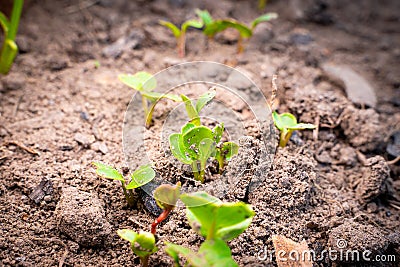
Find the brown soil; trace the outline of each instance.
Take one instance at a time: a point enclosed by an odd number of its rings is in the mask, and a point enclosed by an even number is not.
[[[247,136],[240,139],[241,151],[228,166],[224,177],[228,178],[241,174],[240,182],[222,197],[227,201],[247,201],[253,206],[256,216],[247,231],[229,243],[235,260],[242,266],[276,266],[275,261],[257,259],[257,252],[273,250],[272,235],[283,235],[297,242],[306,241],[309,248],[318,252],[337,246],[338,239],[347,241],[347,248],[359,251],[370,250],[373,255],[395,255],[396,262],[354,262],[346,260],[323,258],[314,263],[319,266],[398,266],[400,259],[400,164],[387,164],[393,157],[386,152],[386,147],[393,142],[392,134],[400,130],[400,82],[398,72],[400,64],[399,0],[374,1],[268,1],[267,10],[279,13],[279,19],[260,26],[247,44],[245,53],[237,56],[235,40],[229,32],[208,43],[200,31],[190,30],[187,39],[187,55],[184,60],[177,58],[172,35],[156,23],[160,18],[179,23],[194,16],[195,7],[206,8],[216,17],[232,17],[248,22],[260,14],[254,1],[182,1],[174,0],[138,1],[110,0],[90,1],[27,1],[22,17],[17,41],[21,50],[9,75],[1,77],[0,94],[0,266],[139,266],[139,259],[131,253],[128,243],[117,237],[116,229],[148,230],[155,217],[141,203],[136,209],[128,209],[118,184],[99,179],[94,172],[90,162],[99,160],[121,168],[140,165],[137,160],[125,163],[121,137],[125,112],[133,93],[116,78],[119,73],[146,71],[154,73],[168,66],[184,61],[207,60],[234,65],[253,79],[267,96],[271,90],[271,74],[279,74],[279,112],[291,111],[302,122],[319,124],[319,132],[306,131],[295,134],[287,147],[277,149],[272,164],[257,166],[270,160],[261,147],[257,130],[247,124]],[[341,87],[327,79],[320,66],[327,61],[350,66],[368,80],[375,88],[378,99],[376,108],[365,108],[352,104]],[[150,260],[151,266],[172,266],[172,260],[163,252],[164,240],[197,249],[202,240],[187,224],[184,209],[180,207],[158,228],[157,237],[160,249]],[[187,170],[178,168],[171,156],[159,153],[159,140],[149,140],[158,172],[173,182],[192,175]],[[160,104],[154,125],[149,131],[159,131],[157,120],[169,104]],[[246,118],[246,107],[239,103],[230,103]],[[210,180],[219,180],[214,167],[210,166],[208,174]],[[261,183],[252,187],[251,178],[259,175]],[[325,9],[324,2],[333,2]]]

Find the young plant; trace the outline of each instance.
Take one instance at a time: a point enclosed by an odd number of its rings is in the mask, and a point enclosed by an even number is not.
[[[174,186],[173,186],[166,184],[161,185],[155,189],[154,194],[154,198],[159,207],[163,209],[163,211],[156,220],[152,223],[151,228],[151,232],[154,236],[156,233],[156,228],[158,224],[159,224],[167,218],[170,213],[175,207],[178,200],[180,196],[180,191],[181,183],[179,182]]]
[[[216,93],[216,92],[215,88],[211,88],[210,90],[199,97],[195,105],[194,101],[190,99],[186,96],[182,94],[181,98],[185,105],[186,110],[190,120],[191,121],[188,121],[196,126],[200,126],[201,124],[199,112],[215,97]]]
[[[198,253],[187,248],[171,243],[166,243],[166,251],[174,260],[176,266],[180,266],[179,259],[180,254],[186,259],[188,265],[197,267],[206,266],[239,266],[232,258],[230,249],[226,242],[235,238],[245,231],[250,224],[255,214],[250,205],[241,202],[235,203],[224,203],[218,199],[203,192],[194,192],[196,193],[182,195],[181,199],[186,206],[187,210],[187,216],[189,223],[193,230],[206,239],[200,247]]]
[[[121,82],[137,91],[141,94],[142,100],[142,104],[144,112],[145,120],[145,124],[146,128],[149,128],[152,120],[152,117],[155,106],[160,99],[165,98],[175,101],[181,101],[180,97],[172,94],[165,94],[153,91],[157,86],[157,82],[153,75],[149,73],[140,71],[133,75],[129,74],[120,74],[118,77]]]
[[[247,26],[247,25],[234,19],[222,19],[214,20],[211,16],[207,10],[196,10],[197,15],[203,20],[204,26],[203,33],[210,38],[212,38],[218,33],[230,28],[236,29],[239,33],[238,46],[238,53],[241,53],[245,50],[242,43],[244,39],[248,39],[252,37],[254,30],[258,24],[269,21],[278,17],[277,13],[267,13],[257,18],[251,22],[251,26]]]
[[[132,251],[140,258],[141,264],[144,267],[148,267],[149,256],[157,251],[159,249],[156,247],[155,236],[151,233],[142,231],[138,233],[132,230],[128,229],[121,229],[117,231],[117,232],[120,237],[130,242]]]
[[[199,29],[203,27],[203,23],[201,21],[191,20],[187,20],[182,24],[180,29],[172,23],[167,21],[161,21],[159,22],[161,25],[166,27],[171,30],[171,31],[175,37],[177,42],[177,46],[178,54],[181,58],[185,56],[185,54],[186,32],[188,27],[198,28]]]
[[[313,124],[301,123],[297,123],[297,119],[291,113],[287,113],[279,114],[275,111],[272,114],[275,126],[280,130],[280,139],[279,146],[281,147],[285,147],[289,140],[293,132],[293,131],[298,130],[310,129],[314,129],[317,127]]]
[[[0,23],[4,33],[4,37],[0,55],[0,74],[7,74],[11,67],[18,50],[15,40],[18,29],[19,22],[23,6],[23,0],[14,0],[14,2],[10,20],[8,20],[4,13],[0,12]]]
[[[93,164],[96,168],[96,173],[100,176],[104,178],[120,181],[123,191],[125,197],[127,201],[129,207],[134,207],[137,202],[133,190],[146,184],[150,182],[155,176],[155,172],[152,168],[150,164],[141,166],[137,169],[131,174],[131,181],[127,184],[122,174],[115,169],[102,163],[98,162],[93,162]]]

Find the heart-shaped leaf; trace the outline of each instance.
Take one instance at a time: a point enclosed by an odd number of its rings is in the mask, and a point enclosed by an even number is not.
[[[134,189],[144,185],[150,182],[155,176],[155,172],[149,163],[148,165],[143,165],[133,172],[131,176],[132,180],[131,181],[126,187],[126,189]]]
[[[171,210],[175,207],[180,195],[180,182],[178,182],[178,184],[174,186],[166,184],[161,185],[156,188],[154,192],[154,198],[159,206],[163,209],[166,210]]]
[[[121,173],[120,173],[115,169],[112,167],[99,162],[95,162],[91,163],[96,167],[96,173],[100,176],[109,179],[121,181],[123,183],[125,183],[125,181]]]

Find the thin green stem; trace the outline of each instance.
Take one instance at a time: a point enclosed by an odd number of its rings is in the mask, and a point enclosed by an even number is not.
[[[15,39],[18,29],[19,22],[23,6],[23,0],[14,0],[14,3],[10,19],[10,26],[8,38],[12,40],[16,40]]]
[[[199,172],[198,165],[198,161],[196,160],[197,161],[193,161],[192,166],[192,168],[194,175],[195,180],[200,181],[202,184],[204,181],[204,170],[203,172],[203,176],[201,176],[201,169]]]
[[[154,103],[153,101],[147,111],[146,116],[146,128],[149,128],[151,124],[153,114],[155,106],[157,102],[156,100]]]
[[[135,200],[133,196],[133,191],[131,189],[129,190],[126,189],[125,184],[125,183],[121,181],[121,183],[123,190],[124,195],[127,201],[129,207],[132,208],[135,206]]]
[[[180,57],[182,58],[185,57],[185,48],[186,36],[185,32],[181,32],[181,34],[177,39],[177,46],[179,58]]]
[[[215,236],[215,220],[213,220],[213,223],[211,225],[207,234],[206,240],[213,240]]]
[[[149,257],[149,255],[147,256],[140,257],[142,267],[148,267]]]
[[[279,146],[281,147],[285,147],[290,139],[291,136],[293,132],[293,130],[289,130],[285,129],[281,131],[280,137],[280,141]]]

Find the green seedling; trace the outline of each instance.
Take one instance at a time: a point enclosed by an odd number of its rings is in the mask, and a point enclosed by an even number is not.
[[[178,200],[180,196],[180,192],[181,184],[179,181],[175,186],[173,186],[166,184],[161,185],[155,189],[154,194],[154,198],[159,207],[163,209],[163,211],[156,220],[152,223],[151,228],[151,232],[154,236],[156,233],[156,228],[158,224],[159,224],[167,218],[170,213],[175,207]]]
[[[277,13],[267,13],[258,17],[252,21],[250,26],[247,25],[234,19],[222,19],[214,20],[211,16],[207,10],[196,10],[197,15],[203,20],[204,26],[203,33],[210,38],[214,38],[216,34],[230,28],[236,29],[239,33],[238,46],[238,53],[241,53],[245,50],[242,43],[244,39],[248,39],[252,37],[254,30],[258,24],[269,21],[278,17]]]
[[[267,2],[267,0],[259,0],[258,3],[258,9],[260,10],[264,10],[266,6]]]
[[[239,147],[236,143],[232,142],[224,142],[221,146],[217,148],[215,158],[218,162],[219,169],[219,173],[222,174],[224,167],[225,161],[229,161],[234,155],[238,154]]]
[[[147,267],[149,260],[149,256],[157,251],[158,249],[156,246],[155,236],[148,232],[142,232],[144,231],[138,233],[132,230],[128,229],[121,229],[116,232],[121,238],[130,242],[132,251],[140,258],[141,264],[143,267]]]
[[[313,124],[303,123],[297,123],[297,119],[291,113],[287,113],[279,114],[275,111],[272,114],[275,126],[280,130],[280,139],[279,146],[284,148],[287,144],[293,132],[293,131],[298,130],[310,129],[314,129],[317,127]]]
[[[152,168],[150,164],[141,166],[137,169],[131,174],[131,181],[127,184],[122,174],[112,167],[99,162],[93,162],[93,164],[96,168],[96,173],[100,176],[108,179],[120,181],[123,191],[125,197],[127,201],[129,207],[134,207],[137,201],[133,190],[142,186],[150,182],[155,176],[155,172]]]
[[[198,253],[187,248],[171,243],[166,243],[166,251],[174,260],[176,266],[180,266],[179,259],[180,254],[186,259],[188,265],[197,267],[204,266],[238,266],[236,262],[232,259],[231,251],[226,242],[235,238],[245,231],[250,224],[255,214],[250,205],[241,202],[235,203],[224,203],[218,199],[203,192],[197,192],[190,194],[183,194],[181,197],[182,202],[186,205],[187,211],[187,218],[192,229],[200,235],[206,238],[200,247]]]
[[[137,91],[141,94],[142,100],[142,104],[144,112],[145,120],[145,124],[146,128],[150,128],[153,113],[155,106],[160,99],[165,98],[175,101],[181,101],[181,97],[171,94],[166,94],[152,91],[157,87],[157,82],[154,76],[149,73],[140,71],[133,75],[129,74],[120,74],[118,77],[121,82]]]
[[[190,27],[197,28],[199,29],[203,27],[203,23],[201,21],[191,20],[187,20],[182,24],[180,29],[172,23],[167,21],[161,21],[159,22],[161,25],[166,27],[171,30],[171,31],[175,37],[177,42],[177,46],[178,54],[180,57],[184,57],[185,55],[186,32],[189,26]]]
[[[215,88],[211,88],[210,90],[199,97],[195,105],[194,101],[190,99],[186,96],[182,94],[181,98],[185,105],[186,110],[190,120],[190,123],[194,124],[196,126],[200,126],[201,124],[200,116],[199,114],[202,109],[215,97],[216,93],[216,92]]]
[[[18,50],[17,44],[15,42],[16,35],[18,30],[18,27],[23,6],[23,0],[14,0],[13,8],[11,13],[10,20],[6,17],[4,13],[0,12],[0,23],[4,33],[4,37],[0,55],[0,74],[7,74],[12,66],[14,59],[17,54]]]

